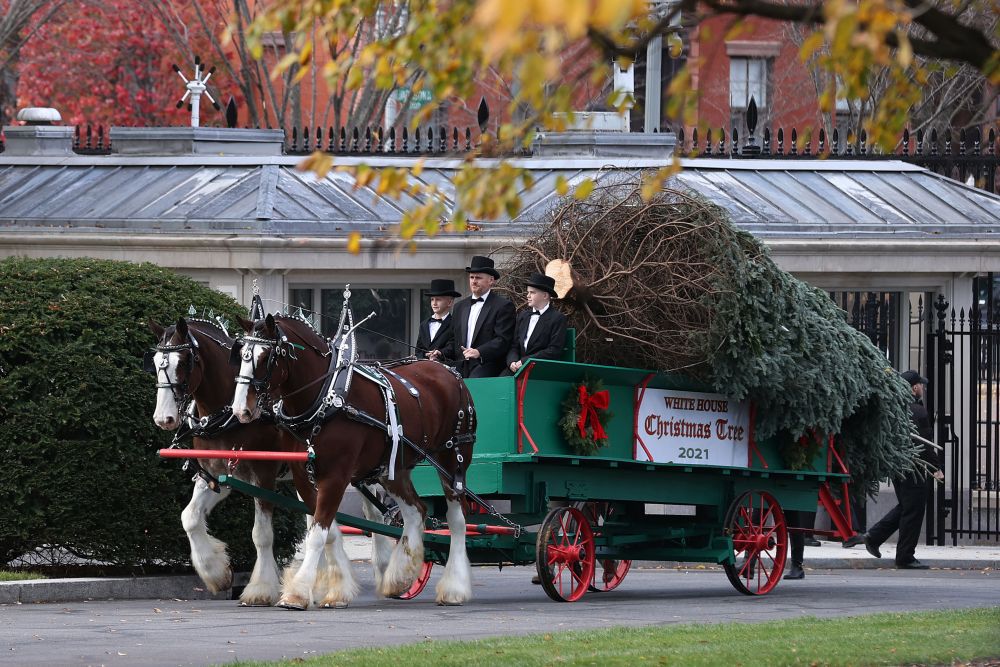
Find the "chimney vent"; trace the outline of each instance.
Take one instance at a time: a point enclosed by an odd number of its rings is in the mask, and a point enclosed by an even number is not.
[[[51,125],[62,122],[61,115],[55,108],[32,107],[21,109],[16,115],[17,120],[21,121],[30,126],[36,126]]]
[[[6,139],[6,149],[3,157],[26,156],[44,156],[58,157],[74,155],[72,147],[74,128],[67,126],[57,126],[52,124],[61,121],[61,116],[55,108],[25,108],[18,112],[17,119],[27,124],[20,126],[7,126],[3,128]]]

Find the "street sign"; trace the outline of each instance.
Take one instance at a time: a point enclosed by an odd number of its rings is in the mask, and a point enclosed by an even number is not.
[[[397,88],[393,93],[394,99],[401,104],[405,104],[409,99],[408,110],[418,110],[432,101],[432,96],[431,91],[424,89],[411,93],[411,89],[408,87]]]

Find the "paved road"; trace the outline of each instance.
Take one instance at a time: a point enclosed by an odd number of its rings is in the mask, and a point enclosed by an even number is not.
[[[368,566],[357,566],[367,588],[351,609],[294,612],[272,608],[242,609],[230,601],[141,600],[9,605],[0,608],[0,665],[104,665],[123,666],[210,665],[240,660],[304,657],[354,647],[417,642],[427,639],[472,639],[490,635],[504,635],[624,625],[662,625],[687,622],[756,621],[804,616],[833,617],[879,612],[1000,606],[1000,571],[908,571],[883,570],[809,572],[804,581],[784,582],[770,595],[754,599],[736,593],[721,570],[634,570],[618,590],[603,594],[589,594],[576,604],[551,603],[538,586],[531,586],[529,568],[477,569],[474,573],[475,601],[461,608],[435,607],[432,592],[436,575],[420,599],[408,602],[375,598]]]

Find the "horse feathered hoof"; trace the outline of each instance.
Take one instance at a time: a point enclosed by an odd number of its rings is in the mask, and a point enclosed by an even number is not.
[[[463,606],[465,602],[461,601],[438,600],[437,603],[438,606]]]
[[[327,609],[343,609],[349,606],[348,602],[344,601],[336,601],[334,602],[327,602],[321,605],[322,608]]]
[[[247,586],[239,597],[239,606],[244,607],[270,607],[274,605],[278,595],[278,591],[274,590],[269,590],[264,587],[258,586],[255,587]]]
[[[284,609],[301,611],[306,610],[308,606],[308,602],[294,598],[282,598],[277,604],[276,606]]]

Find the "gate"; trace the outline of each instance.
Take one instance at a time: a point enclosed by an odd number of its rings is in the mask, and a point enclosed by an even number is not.
[[[927,513],[927,543],[946,544],[1000,542],[1000,392],[1000,303],[994,308],[991,275],[976,282],[988,281],[989,290],[977,289],[977,305],[967,312],[963,309],[956,313],[942,295],[934,305],[936,324],[928,335],[927,358],[929,384],[927,402],[934,423],[935,441],[944,448],[945,485],[937,485]]]

